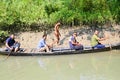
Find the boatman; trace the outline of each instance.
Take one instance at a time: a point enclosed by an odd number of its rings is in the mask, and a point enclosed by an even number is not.
[[[94,34],[91,39],[91,44],[93,49],[96,48],[100,49],[101,48],[105,48],[105,45],[101,44],[100,41],[102,41],[106,39],[107,38],[100,38],[98,37],[99,31],[97,30],[95,30]]]
[[[83,45],[81,44],[76,40],[77,34],[75,31],[71,37],[70,36],[69,43],[70,49],[81,50],[83,50]]]
[[[15,37],[13,33],[9,38],[8,37],[5,44],[7,49],[5,50],[8,51],[12,51],[17,52],[20,48],[20,43],[17,41],[15,41]]]
[[[50,52],[50,50],[51,46],[47,44],[46,43],[47,35],[45,33],[42,37],[42,38],[39,42],[37,48],[39,52],[45,51],[46,52]]]

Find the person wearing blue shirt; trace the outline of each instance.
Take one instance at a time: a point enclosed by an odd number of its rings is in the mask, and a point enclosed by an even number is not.
[[[50,47],[47,43],[46,45],[46,41],[47,35],[45,33],[42,37],[42,38],[39,42],[37,47],[38,51],[42,51],[49,52],[50,51]]]
[[[78,42],[77,43],[76,36],[77,38],[77,33],[75,31],[71,37],[70,36],[69,43],[70,49],[81,50],[83,50],[83,45]]]
[[[5,50],[9,51],[12,51],[17,52],[18,51],[20,47],[20,43],[17,41],[15,41],[15,37],[13,33],[9,38],[8,37],[5,44],[7,49]]]

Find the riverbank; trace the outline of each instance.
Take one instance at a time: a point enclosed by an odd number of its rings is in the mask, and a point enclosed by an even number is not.
[[[68,43],[69,39],[69,37],[73,34],[71,33],[76,32],[78,33],[78,37],[77,38],[78,42],[79,42],[85,46],[89,46],[90,44],[90,40],[93,33],[93,30],[89,28],[83,29],[85,28],[75,27],[70,27],[72,28],[63,29],[65,28],[60,29],[61,36],[60,39],[60,45],[58,45],[54,44],[53,47],[69,47]],[[39,41],[42,37],[42,35],[45,33],[43,32],[22,32],[17,34],[20,42],[21,43],[21,47],[26,48],[36,48]],[[116,26],[111,29],[105,28],[107,29],[102,29],[99,36],[101,36],[102,38],[103,34],[107,35],[108,39],[107,39],[104,41],[101,42],[104,44],[110,44],[119,43],[120,41],[120,26],[118,25]],[[54,38],[54,34],[53,31],[48,31],[50,32],[46,32],[48,33],[47,40],[47,44],[51,44],[52,43]]]

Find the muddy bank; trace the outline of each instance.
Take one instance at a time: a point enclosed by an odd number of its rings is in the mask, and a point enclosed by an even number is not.
[[[61,36],[60,39],[60,45],[56,45],[55,43],[54,47],[66,47],[70,46],[68,44],[69,38],[72,34],[73,32],[77,32],[78,34],[77,40],[82,44],[86,46],[86,45],[90,45],[90,41],[92,34],[93,36],[94,29],[90,28],[91,27],[85,28],[74,27],[65,29],[64,28],[60,29]],[[21,44],[21,47],[26,48],[36,48],[39,41],[42,37],[42,35],[45,33],[43,32],[22,32],[18,34],[18,37]],[[99,32],[100,30],[100,35],[98,36],[103,37],[104,37],[104,34],[108,36],[107,37],[109,38],[104,41],[101,42],[104,44],[109,44],[109,43],[111,44],[120,42],[120,26],[116,26],[112,28],[109,28],[111,27],[100,29],[102,28],[98,28]],[[54,38],[54,34],[53,31],[46,32],[48,33],[47,39],[47,43],[49,44],[52,43]]]

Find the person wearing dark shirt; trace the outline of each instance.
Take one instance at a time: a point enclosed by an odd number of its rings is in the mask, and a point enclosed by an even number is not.
[[[18,51],[20,47],[20,43],[17,41],[15,41],[15,37],[13,33],[9,38],[8,37],[5,44],[7,49],[5,50],[9,51],[12,51],[17,52]]]

